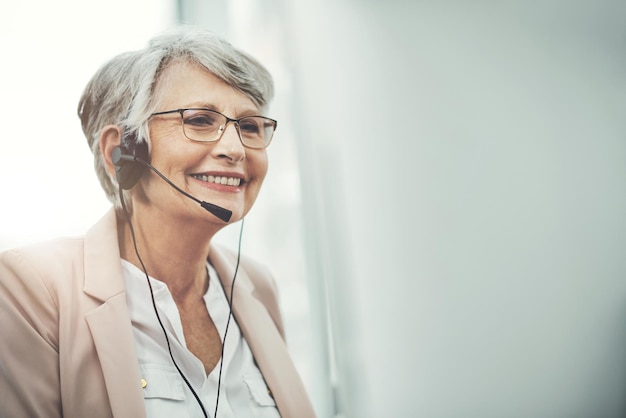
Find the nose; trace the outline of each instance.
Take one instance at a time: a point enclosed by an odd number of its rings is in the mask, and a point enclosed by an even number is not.
[[[224,127],[218,140],[215,144],[212,151],[215,156],[219,158],[223,158],[231,160],[233,162],[237,162],[243,160],[245,157],[245,148],[243,145],[238,128],[235,122],[229,121]]]

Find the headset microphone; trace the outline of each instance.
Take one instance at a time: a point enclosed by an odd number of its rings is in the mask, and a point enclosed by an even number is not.
[[[139,179],[145,170],[147,168],[153,171],[168,184],[180,193],[199,204],[206,210],[223,221],[228,222],[232,215],[232,211],[210,203],[202,201],[179,188],[152,165],[146,161],[149,157],[147,150],[147,144],[143,141],[136,146],[133,154],[125,153],[123,146],[115,147],[111,154],[112,161],[115,166],[117,180],[121,188],[126,189],[130,189]],[[127,135],[124,135],[125,142],[133,145],[134,141],[127,141]]]

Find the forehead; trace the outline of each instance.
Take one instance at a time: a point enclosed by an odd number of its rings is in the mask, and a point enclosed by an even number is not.
[[[158,110],[183,108],[188,107],[204,107],[215,108],[221,111],[233,111],[239,113],[259,110],[252,100],[242,92],[227,83],[205,68],[197,64],[181,60],[172,62],[163,69],[156,82],[153,97],[154,108]]]

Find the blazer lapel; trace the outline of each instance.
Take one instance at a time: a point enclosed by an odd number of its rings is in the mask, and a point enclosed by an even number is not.
[[[234,316],[274,397],[282,418],[313,418],[315,415],[302,382],[292,361],[285,344],[269,314],[263,305],[254,295],[254,285],[244,268],[240,265],[238,270],[234,292],[234,298],[232,303]],[[231,288],[236,260],[218,248],[212,247],[209,259],[219,275],[228,299],[231,300]]]
[[[84,292],[104,303],[85,315],[101,365],[112,411],[115,417],[145,417],[145,410],[130,318],[126,302],[126,296],[120,260],[115,213],[112,208],[107,215],[92,228],[85,236],[85,277]]]

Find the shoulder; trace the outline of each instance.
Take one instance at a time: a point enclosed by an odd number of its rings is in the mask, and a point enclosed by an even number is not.
[[[253,296],[262,303],[272,318],[284,339],[284,329],[282,317],[279,304],[279,292],[273,275],[267,265],[245,254],[237,254],[237,251],[231,249],[220,245],[214,245],[212,251],[218,252],[221,257],[227,258],[231,266],[235,266],[239,255],[239,264],[237,276],[237,280],[248,280],[253,288]]]
[[[76,260],[81,260],[83,256],[83,247],[84,241],[82,237],[74,238],[61,238],[11,249],[0,253],[0,266],[5,269],[14,269],[18,271],[31,269],[35,272],[45,273],[59,270],[66,270],[72,267]]]
[[[236,265],[239,256],[239,270],[245,272],[254,287],[256,296],[262,300],[277,299],[278,291],[275,280],[269,268],[263,263],[243,253],[239,254],[236,251],[221,245],[216,245],[212,250],[218,250],[221,254],[226,255],[232,266]]]
[[[12,249],[0,253],[0,280],[3,284],[4,290],[11,292],[21,288],[25,290],[44,286],[50,294],[58,293],[58,287],[69,284],[66,277],[82,271],[83,249],[83,238],[62,238]]]
[[[274,300],[277,304],[278,298],[278,290],[275,279],[269,268],[263,263],[253,258],[246,255],[241,255],[240,268],[244,269],[251,281],[255,289],[255,292],[260,299],[265,300]]]
[[[25,245],[0,252],[1,257],[9,256],[18,254],[24,257],[42,259],[47,259],[56,258],[61,255],[67,255],[75,253],[75,252],[83,247],[84,237],[80,236],[81,237],[72,237],[58,238],[51,240]]]
[[[70,277],[83,270],[78,260],[82,259],[82,239],[61,239],[43,243],[25,246],[0,253],[0,316],[14,329],[19,328],[19,340],[15,344],[37,335],[51,347],[58,347],[58,328],[60,307],[64,305],[64,296],[72,294],[72,287],[76,285]]]

